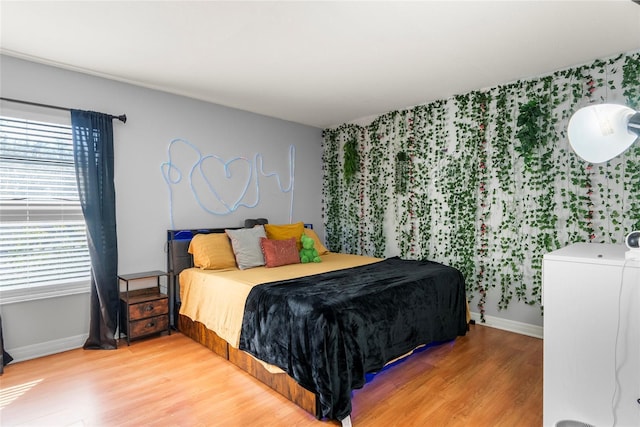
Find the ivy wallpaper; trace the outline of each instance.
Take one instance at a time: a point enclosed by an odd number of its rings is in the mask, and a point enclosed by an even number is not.
[[[323,216],[328,247],[334,251],[383,257],[396,256],[412,259],[430,259],[457,267],[465,275],[471,310],[479,313],[483,321],[488,292],[497,292],[497,310],[505,310],[515,301],[539,308],[541,313],[541,279],[542,257],[546,253],[574,242],[603,242],[622,243],[627,232],[640,229],[640,144],[636,144],[624,154],[605,164],[595,165],[584,162],[570,148],[566,134],[568,120],[575,110],[590,103],[620,103],[640,110],[640,52],[632,52],[540,77],[464,94],[380,116],[368,125],[346,124],[323,131]]]

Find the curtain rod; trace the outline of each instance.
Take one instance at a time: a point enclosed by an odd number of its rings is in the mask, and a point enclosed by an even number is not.
[[[60,110],[67,111],[71,111],[71,109],[69,108],[51,105],[20,100],[8,98],[0,97],[0,100],[4,101],[17,103],[34,106],[47,108]],[[126,124],[127,118],[126,113],[121,115],[108,115],[112,119],[117,119]]]

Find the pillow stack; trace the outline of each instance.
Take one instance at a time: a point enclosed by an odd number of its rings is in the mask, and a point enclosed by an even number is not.
[[[276,225],[270,224],[258,225],[252,228],[236,229],[226,229],[225,233],[205,234],[196,234],[191,241],[188,252],[193,255],[194,263],[197,268],[212,270],[222,270],[238,268],[242,270],[261,266],[272,267],[300,263],[299,252],[301,248],[301,237],[303,233],[314,240],[315,248],[321,256],[329,252],[313,230],[304,228],[303,221],[293,224]]]

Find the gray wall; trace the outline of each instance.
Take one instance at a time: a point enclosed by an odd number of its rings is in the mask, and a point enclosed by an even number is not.
[[[127,113],[127,124],[114,120],[115,172],[119,258],[119,273],[166,269],[165,239],[167,229],[171,228],[169,190],[161,172],[161,164],[167,161],[170,141],[179,137],[187,140],[205,155],[215,155],[226,161],[239,157],[251,159],[259,152],[263,157],[264,173],[279,172],[284,187],[289,185],[289,151],[292,144],[295,148],[295,184],[292,220],[313,223],[321,238],[323,234],[321,219],[321,129],[298,124],[114,81],[0,55],[0,94],[4,97],[114,114]],[[88,332],[88,293],[40,300],[0,305],[6,346],[17,360],[29,358],[80,346]],[[193,196],[186,177],[173,190],[173,224],[176,228],[240,226],[245,218],[266,217],[273,223],[288,223],[290,195],[280,191],[274,178],[260,177],[260,203],[253,209],[242,207],[227,215],[213,215],[202,210]],[[229,203],[243,192],[245,179],[239,169],[233,178],[219,182],[222,197]],[[194,153],[182,145],[174,145],[175,163],[187,176]],[[256,192],[248,191],[244,202],[251,205],[255,199]],[[216,209],[209,196],[204,194],[201,201]],[[2,107],[21,108],[18,104],[3,103]],[[240,167],[241,161],[231,167]]]

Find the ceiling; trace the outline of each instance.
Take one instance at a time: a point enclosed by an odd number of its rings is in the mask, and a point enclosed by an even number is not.
[[[640,5],[628,0],[580,1],[415,1],[411,2],[315,1],[265,2],[175,1],[0,1],[0,53],[96,75],[304,124],[324,128],[471,91],[536,76],[629,51],[640,50]]]

